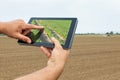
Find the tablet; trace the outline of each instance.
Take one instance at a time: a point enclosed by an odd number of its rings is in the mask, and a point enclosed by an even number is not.
[[[35,46],[44,46],[50,48],[54,48],[54,45],[52,41],[51,40],[52,37],[56,38],[60,43],[64,49],[69,49],[71,48],[74,36],[77,25],[77,18],[42,18],[34,17],[30,19],[28,23],[31,24],[41,26],[43,26],[43,29],[39,30],[35,29],[33,29],[25,35],[27,36],[31,39],[32,43],[30,44],[27,43],[20,40],[18,40],[18,43],[22,45]]]

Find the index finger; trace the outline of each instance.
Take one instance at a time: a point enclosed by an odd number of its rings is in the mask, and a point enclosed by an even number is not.
[[[28,24],[24,27],[27,29],[43,29],[43,27],[42,26],[38,26],[30,24]]]

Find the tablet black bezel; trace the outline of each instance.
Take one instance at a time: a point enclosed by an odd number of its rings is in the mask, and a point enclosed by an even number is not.
[[[34,19],[41,20],[72,20],[68,33],[66,40],[65,45],[63,45],[61,46],[65,49],[70,49],[71,48],[74,36],[77,25],[77,18],[48,18],[36,17],[32,17],[29,21],[28,23],[31,24],[32,20],[36,20]],[[43,43],[43,42],[31,44],[26,43],[20,40],[18,40],[18,43],[24,45],[37,46],[43,46],[51,48],[55,47],[54,46],[54,44],[50,43]]]

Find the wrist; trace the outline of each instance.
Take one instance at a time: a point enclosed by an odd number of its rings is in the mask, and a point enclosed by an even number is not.
[[[0,22],[0,33],[4,34],[5,26],[5,22]]]
[[[59,72],[59,73],[63,72],[64,68],[64,65],[62,64],[58,64],[60,65],[49,65],[46,67],[54,72],[55,70],[55,72]]]
[[[60,76],[62,73],[64,69],[64,67],[58,66],[47,66],[46,68],[46,72],[49,76],[49,78],[48,76],[46,80],[57,80]]]

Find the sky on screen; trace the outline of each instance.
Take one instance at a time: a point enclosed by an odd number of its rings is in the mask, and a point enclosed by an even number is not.
[[[77,17],[79,21],[77,28],[76,33],[105,33],[109,31],[120,32],[120,0],[1,0],[0,5],[0,21],[8,21],[21,18],[22,19],[24,19],[27,23],[29,19],[29,18],[34,16],[37,17]]]

